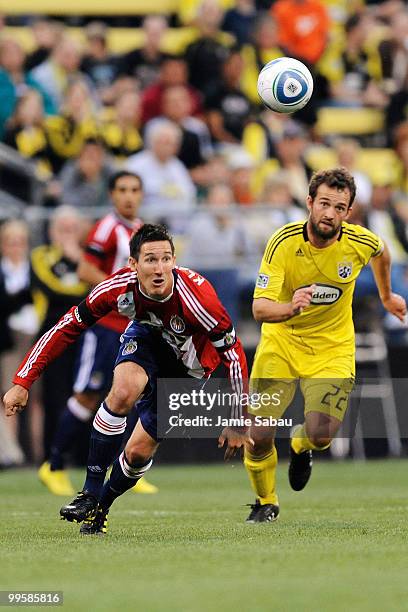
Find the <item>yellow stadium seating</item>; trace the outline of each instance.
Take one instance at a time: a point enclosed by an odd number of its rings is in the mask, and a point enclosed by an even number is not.
[[[358,136],[372,134],[382,131],[384,128],[384,114],[381,110],[369,108],[351,108],[323,107],[318,112],[317,131],[320,136],[337,135],[353,135]]]
[[[112,53],[119,54],[142,46],[144,34],[142,28],[110,28],[108,31],[108,47]],[[187,45],[196,39],[198,35],[198,30],[193,27],[182,27],[180,28],[169,28],[164,35],[163,40],[163,51],[168,53],[177,55],[183,53]],[[1,31],[4,36],[9,36],[20,42],[26,52],[31,52],[34,48],[35,44],[31,29],[26,27],[8,26]],[[67,27],[65,32],[69,35],[83,43],[85,42],[84,28]],[[233,42],[233,38],[229,33],[221,32],[219,38],[224,45],[230,46]]]
[[[155,13],[159,13],[168,14],[177,12],[180,4],[180,0],[120,0],[120,2],[113,2],[109,0],[70,0],[67,2],[57,2],[54,0],[13,0],[12,2],[4,0],[0,0],[0,12],[6,15],[30,15],[34,14],[49,15],[141,15]]]
[[[358,153],[356,165],[357,169],[367,174],[374,184],[381,184],[385,175],[392,177],[392,182],[397,181],[399,161],[395,151],[385,148],[361,148]],[[308,148],[306,155],[306,160],[313,170],[326,169],[334,166],[338,163],[336,152],[328,147],[314,145]]]

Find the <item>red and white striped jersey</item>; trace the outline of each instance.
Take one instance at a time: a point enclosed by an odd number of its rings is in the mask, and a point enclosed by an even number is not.
[[[144,223],[139,219],[130,222],[119,216],[114,210],[95,224],[90,231],[86,241],[84,253],[84,259],[94,265],[108,276],[120,269],[127,266],[129,254],[129,242],[131,237]],[[111,312],[98,323],[104,326],[121,333],[125,328],[128,323],[127,319],[116,312]]]
[[[185,366],[187,375],[199,378],[208,377],[221,362],[227,367],[233,391],[239,394],[247,390],[247,367],[245,353],[228,314],[210,283],[206,279],[190,269],[178,267],[173,270],[174,285],[171,295],[162,301],[153,300],[142,293],[138,283],[137,274],[128,268],[123,268],[98,285],[93,290],[79,306],[71,308],[56,325],[43,335],[26,356],[12,382],[29,389],[32,383],[38,378],[49,362],[55,358],[87,328],[112,311],[119,313],[129,320],[135,320],[155,329],[168,344]]]

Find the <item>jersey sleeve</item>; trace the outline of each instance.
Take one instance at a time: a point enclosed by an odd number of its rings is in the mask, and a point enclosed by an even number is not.
[[[178,287],[184,298],[188,300],[190,307],[196,318],[202,326],[211,343],[218,353],[221,361],[227,370],[231,387],[236,397],[236,401],[231,408],[231,418],[238,418],[243,415],[242,394],[248,392],[248,373],[246,357],[240,340],[237,336],[231,319],[213,287],[205,278],[192,271],[186,270],[187,278],[178,277]]]
[[[111,311],[118,311],[117,300],[123,289],[135,275],[129,271],[125,272],[121,270],[96,286],[90,294],[77,306],[72,307],[58,322],[41,337],[25,357],[13,379],[13,383],[29,389],[33,383],[41,374],[51,361],[57,358],[68,346],[74,342],[82,332]]]
[[[114,238],[114,234],[112,230],[114,226],[106,218],[94,226],[90,231],[87,238],[83,256],[86,261],[94,265],[100,269],[103,262],[109,254],[115,251],[116,246]]]
[[[269,240],[264,253],[256,281],[254,293],[254,298],[266,298],[278,302],[284,281],[285,275],[285,270],[284,247],[280,245],[280,236],[281,230],[278,230]]]
[[[346,229],[346,232],[350,241],[352,242],[354,246],[358,251],[360,257],[365,265],[369,262],[371,258],[381,255],[384,249],[384,244],[382,240],[379,236],[368,229],[361,226],[355,225]]]

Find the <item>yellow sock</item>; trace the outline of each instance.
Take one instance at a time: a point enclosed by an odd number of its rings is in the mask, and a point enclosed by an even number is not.
[[[253,455],[245,448],[244,462],[251,484],[259,499],[261,504],[272,504],[279,505],[278,498],[275,491],[276,480],[275,476],[278,459],[276,448],[274,448],[264,456],[260,458]]]
[[[307,450],[313,450],[320,451],[329,448],[330,444],[323,447],[319,447],[314,445],[307,436],[305,429],[305,425],[304,424],[298,425],[292,435],[291,442],[291,446],[295,453],[299,454]]]

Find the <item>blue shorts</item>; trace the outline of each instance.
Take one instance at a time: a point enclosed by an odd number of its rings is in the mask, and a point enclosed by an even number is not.
[[[80,339],[79,348],[74,369],[74,383],[73,388],[76,393],[92,391],[102,393],[111,387],[113,375],[113,371],[120,341],[120,333],[97,324],[83,333]]]
[[[184,365],[177,357],[171,348],[156,331],[134,322],[130,324],[122,336],[122,340],[115,365],[128,361],[138,364],[144,369],[148,377],[148,381],[142,398],[136,405],[136,412],[146,432],[153,438],[158,441],[157,430],[157,378],[190,378]],[[201,379],[197,379],[197,384],[202,384]]]

